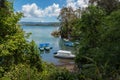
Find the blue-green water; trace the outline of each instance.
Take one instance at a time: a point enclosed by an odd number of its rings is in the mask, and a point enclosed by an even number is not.
[[[23,29],[26,33],[31,32],[32,33],[29,39],[28,38],[29,41],[34,40],[38,47],[40,43],[44,43],[47,42],[51,44],[49,45],[53,47],[54,48],[49,51],[50,52],[43,51],[45,52],[41,52],[41,54],[40,54],[44,62],[45,61],[49,63],[52,63],[56,65],[68,64],[72,64],[73,62],[73,60],[63,59],[55,58],[53,53],[61,49],[64,50],[74,51],[73,50],[73,48],[72,47],[68,47],[64,46],[64,41],[60,38],[56,38],[52,36],[51,37],[51,32],[58,29],[60,27],[48,26],[22,26]]]

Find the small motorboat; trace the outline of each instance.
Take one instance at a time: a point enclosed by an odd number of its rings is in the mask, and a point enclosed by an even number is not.
[[[43,48],[46,50],[50,50],[51,49],[48,45],[48,47]]]
[[[65,38],[63,39],[66,43],[67,42],[70,40]]]
[[[39,44],[39,47],[40,51],[44,51],[44,44]]]
[[[40,45],[39,43],[39,48],[41,51],[45,50],[49,50],[53,48],[49,46],[51,45],[48,43],[41,43]]]
[[[41,50],[39,51],[44,51],[44,48],[42,47],[38,48]]]
[[[57,53],[53,56],[55,57],[62,58],[71,59],[75,58],[75,54],[74,56],[71,52],[72,51],[61,50],[57,51]]]
[[[45,47],[44,45],[45,50],[49,50],[53,48],[49,46],[50,44],[49,43],[45,43]]]
[[[69,41],[70,42],[65,42],[64,45],[66,46],[73,47],[74,45],[74,43]]]

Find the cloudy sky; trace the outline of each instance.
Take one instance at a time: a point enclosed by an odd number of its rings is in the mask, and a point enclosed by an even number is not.
[[[88,0],[15,0],[14,3],[14,10],[17,11],[23,12],[25,17],[20,20],[22,21],[26,21],[41,22],[39,21],[46,22],[54,22],[58,21],[57,19],[57,15],[58,16],[60,11],[63,6],[67,6],[65,7],[70,6],[74,8],[72,9],[77,9],[79,7],[86,7],[88,2]]]

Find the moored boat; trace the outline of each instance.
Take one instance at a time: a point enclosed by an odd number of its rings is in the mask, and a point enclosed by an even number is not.
[[[72,51],[61,50],[57,51],[57,53],[53,56],[55,57],[62,58],[71,59],[75,58],[75,55],[70,52]]]
[[[66,43],[67,42],[70,40],[65,38],[63,39]]]
[[[42,46],[40,49],[39,47],[40,51],[44,51],[44,48]]]
[[[69,41],[70,42],[65,42],[64,45],[66,46],[73,47],[74,45],[74,43]]]
[[[49,50],[53,48],[49,46],[51,45],[48,43],[41,43],[40,45],[39,43],[39,48],[41,51],[45,50]]]
[[[50,50],[52,48],[48,45],[51,45],[49,43],[45,43],[45,47],[44,45],[45,50]]]
[[[50,50],[51,49],[48,45],[48,47],[43,48],[46,50]]]
[[[39,44],[39,47],[40,51],[44,51],[44,44]]]

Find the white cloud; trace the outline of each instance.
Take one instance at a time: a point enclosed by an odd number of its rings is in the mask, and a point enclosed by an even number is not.
[[[55,3],[51,6],[49,6],[46,8],[45,9],[43,12],[45,12],[46,16],[58,16],[60,11],[59,4],[55,4]]]
[[[74,10],[80,7],[82,8],[87,7],[88,3],[89,0],[67,0],[67,6],[66,4],[67,7],[71,6]]]
[[[53,16],[54,18],[58,16],[60,12],[61,8],[60,9],[59,4],[53,3],[52,5],[48,6],[45,8],[44,9],[40,7],[35,3],[31,3],[33,4],[27,4],[22,6],[22,12],[23,12],[25,17],[24,18],[26,17],[28,19],[24,19],[22,20],[29,21],[30,18],[30,20],[39,21],[39,20],[42,21],[46,21],[46,18],[52,19]],[[71,6],[74,10],[80,7],[87,7],[88,3],[89,0],[66,0],[66,5],[63,5],[67,7]],[[55,19],[52,20],[55,21]]]
[[[69,7],[70,6],[74,9],[76,9],[76,2],[73,0],[67,0],[67,5],[65,6]]]
[[[52,3],[54,4],[50,6],[49,6],[44,9],[39,8],[35,3],[31,3],[33,4],[27,4],[22,6],[22,11],[24,14],[24,16],[29,17],[44,17],[49,16],[47,17],[58,16],[59,15],[60,9],[59,4]]]

